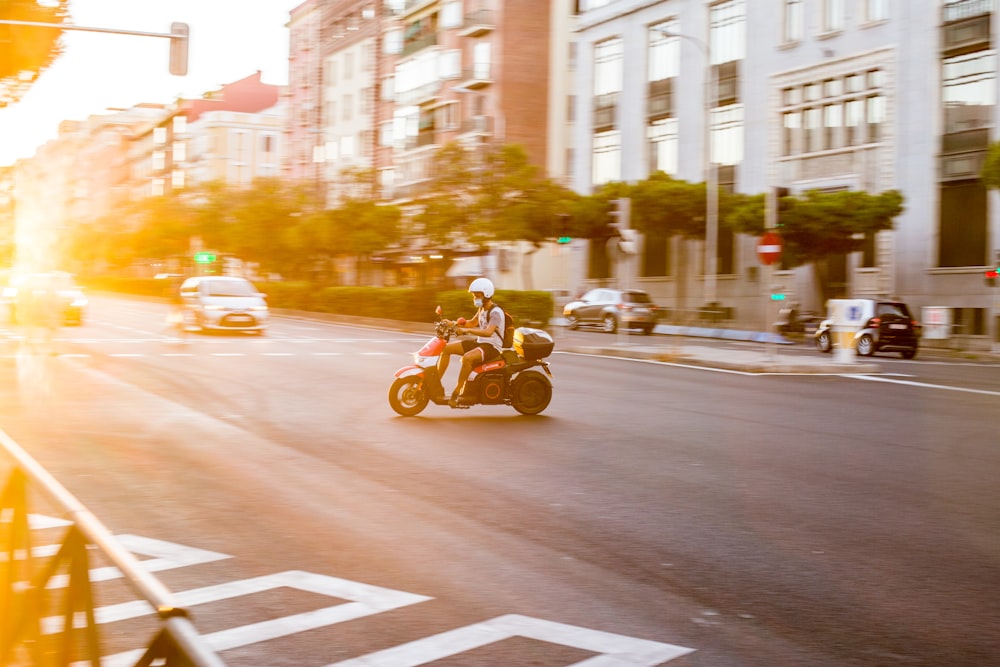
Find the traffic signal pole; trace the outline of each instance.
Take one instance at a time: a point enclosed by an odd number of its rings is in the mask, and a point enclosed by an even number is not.
[[[160,33],[96,27],[81,26],[59,23],[38,22],[14,20],[0,20],[0,24],[33,27],[49,28],[64,31],[76,31],[104,33],[163,38],[171,39],[171,46],[169,66],[170,73],[176,75],[186,75],[187,71],[189,28],[188,24],[177,22],[172,23],[170,33]]]

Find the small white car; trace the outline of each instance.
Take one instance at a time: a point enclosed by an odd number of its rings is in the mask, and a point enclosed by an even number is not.
[[[233,331],[245,331],[261,334],[266,330],[269,316],[269,310],[265,298],[250,281],[240,277],[218,276],[199,276],[186,279],[179,288],[185,311],[185,320],[200,330]]]

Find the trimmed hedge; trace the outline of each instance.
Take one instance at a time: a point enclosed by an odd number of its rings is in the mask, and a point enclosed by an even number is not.
[[[417,322],[432,322],[436,305],[441,305],[445,318],[471,317],[475,312],[471,296],[467,291],[455,290],[441,291],[431,288],[365,287],[318,287],[310,283],[289,281],[275,282],[254,282],[259,290],[266,294],[269,305],[273,308],[327,313]],[[552,294],[546,291],[528,291],[498,290],[493,300],[505,308],[515,319],[517,325],[546,328],[553,311]],[[115,292],[147,296],[164,297],[164,281],[153,279],[101,277],[79,281],[90,290]]]

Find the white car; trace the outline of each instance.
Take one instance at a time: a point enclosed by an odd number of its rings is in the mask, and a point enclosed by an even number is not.
[[[266,330],[269,314],[269,310],[265,298],[250,281],[243,278],[224,276],[199,276],[186,279],[179,288],[185,311],[185,320],[201,330],[234,331],[248,331],[260,334]]]

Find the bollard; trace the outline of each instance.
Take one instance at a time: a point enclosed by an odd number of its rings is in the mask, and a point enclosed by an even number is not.
[[[835,326],[832,328],[833,338],[835,345],[835,359],[837,363],[846,364],[853,364],[856,360],[856,355],[853,343],[853,337],[854,329],[850,327],[840,326]]]

